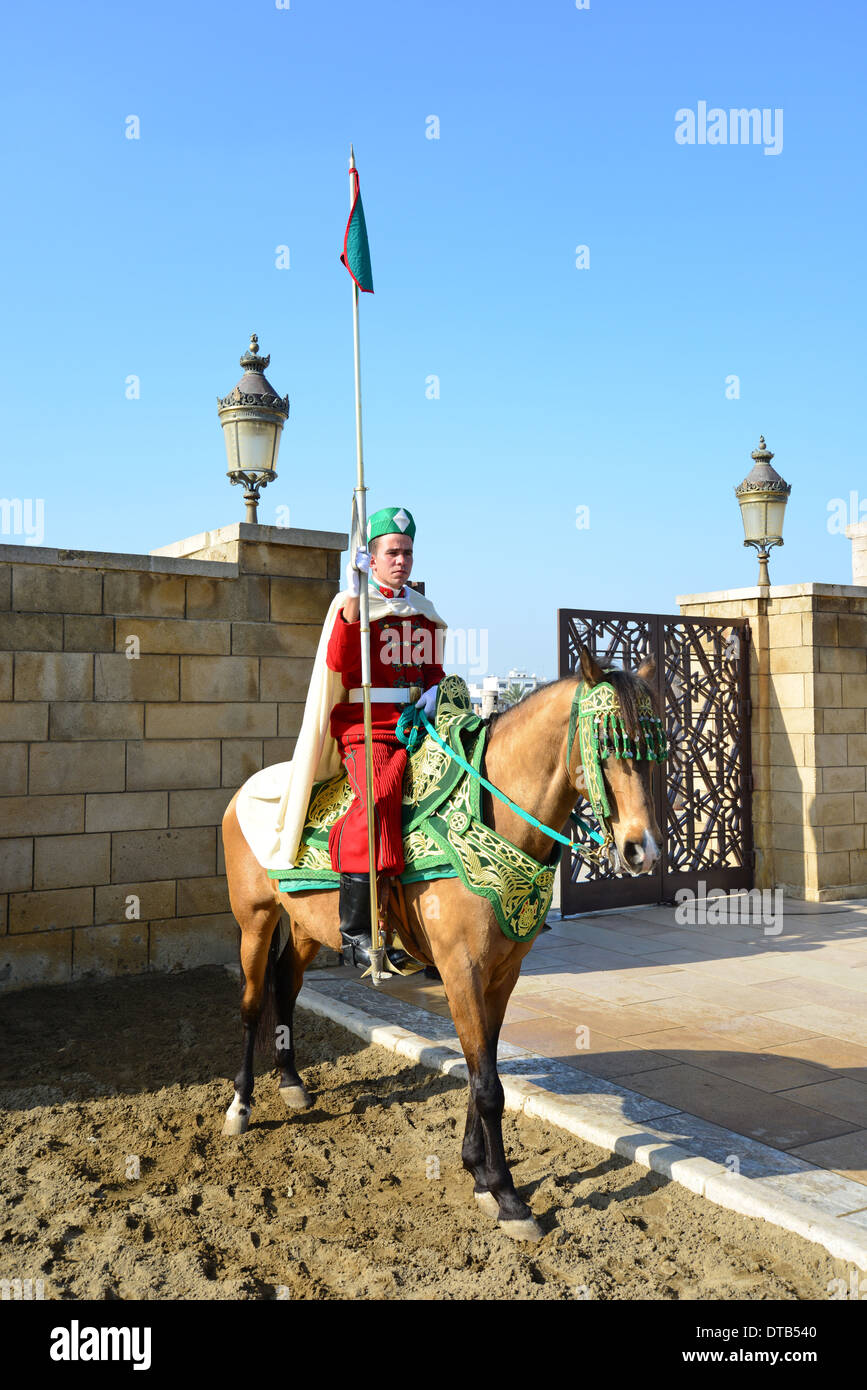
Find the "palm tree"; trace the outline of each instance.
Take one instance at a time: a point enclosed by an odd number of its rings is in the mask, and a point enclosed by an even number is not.
[[[516,704],[521,700],[526,692],[523,686],[519,684],[512,684],[506,688],[501,697],[500,697],[504,705],[509,706]]]

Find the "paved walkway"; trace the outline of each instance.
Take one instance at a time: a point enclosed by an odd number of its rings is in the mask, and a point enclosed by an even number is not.
[[[555,912],[524,962],[501,1033],[500,1073],[532,1081],[532,1087],[623,1119],[626,1125],[652,1126],[652,1135],[750,1178],[775,1198],[808,1201],[818,1216],[838,1218],[867,1236],[867,901],[816,905],[784,900],[780,933],[759,924],[679,925],[674,907],[636,908],[563,920]],[[359,982],[358,972],[339,969],[309,974],[309,986],[447,1047],[458,1047],[442,986],[419,975],[378,990]]]

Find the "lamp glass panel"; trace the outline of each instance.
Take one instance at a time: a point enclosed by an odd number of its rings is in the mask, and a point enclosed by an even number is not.
[[[237,472],[241,466],[239,461],[238,450],[237,425],[236,421],[232,420],[224,424],[223,430],[227,456],[227,472]]]
[[[741,510],[745,536],[746,540],[760,540],[765,536],[766,503],[763,498],[759,497],[754,500],[750,499],[741,501]]]
[[[237,427],[239,438],[240,467],[247,473],[269,471],[273,465],[277,428],[275,422],[252,419],[238,421]]]
[[[767,505],[767,536],[782,540],[782,531],[786,502],[785,497],[778,500],[769,501]]]

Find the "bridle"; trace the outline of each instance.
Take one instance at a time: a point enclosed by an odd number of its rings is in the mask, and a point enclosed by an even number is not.
[[[637,695],[639,732],[631,735],[624,723],[617,693],[612,683],[601,681],[592,686],[580,679],[572,698],[566,744],[565,772],[568,780],[578,790],[576,779],[570,771],[577,730],[585,786],[582,793],[590,805],[594,816],[604,832],[603,851],[610,852],[615,846],[610,822],[611,810],[605,788],[601,764],[609,757],[639,760],[644,756],[645,760],[661,763],[667,757],[667,741],[662,720],[655,715],[649,694],[641,690]],[[607,674],[617,668],[606,668]]]

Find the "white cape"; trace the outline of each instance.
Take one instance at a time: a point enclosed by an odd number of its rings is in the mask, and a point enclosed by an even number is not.
[[[347,698],[341,675],[329,669],[326,662],[327,649],[337,615],[349,596],[346,592],[336,595],[325,618],[308,691],[302,724],[292,760],[266,767],[249,778],[239,791],[235,808],[240,827],[259,863],[268,870],[294,866],[314,784],[338,776],[342,767],[337,745],[330,733],[330,717],[335,704]],[[447,627],[429,600],[406,585],[405,597],[386,599],[372,584],[370,590],[370,619],[411,617],[417,613],[430,619],[437,627]]]

